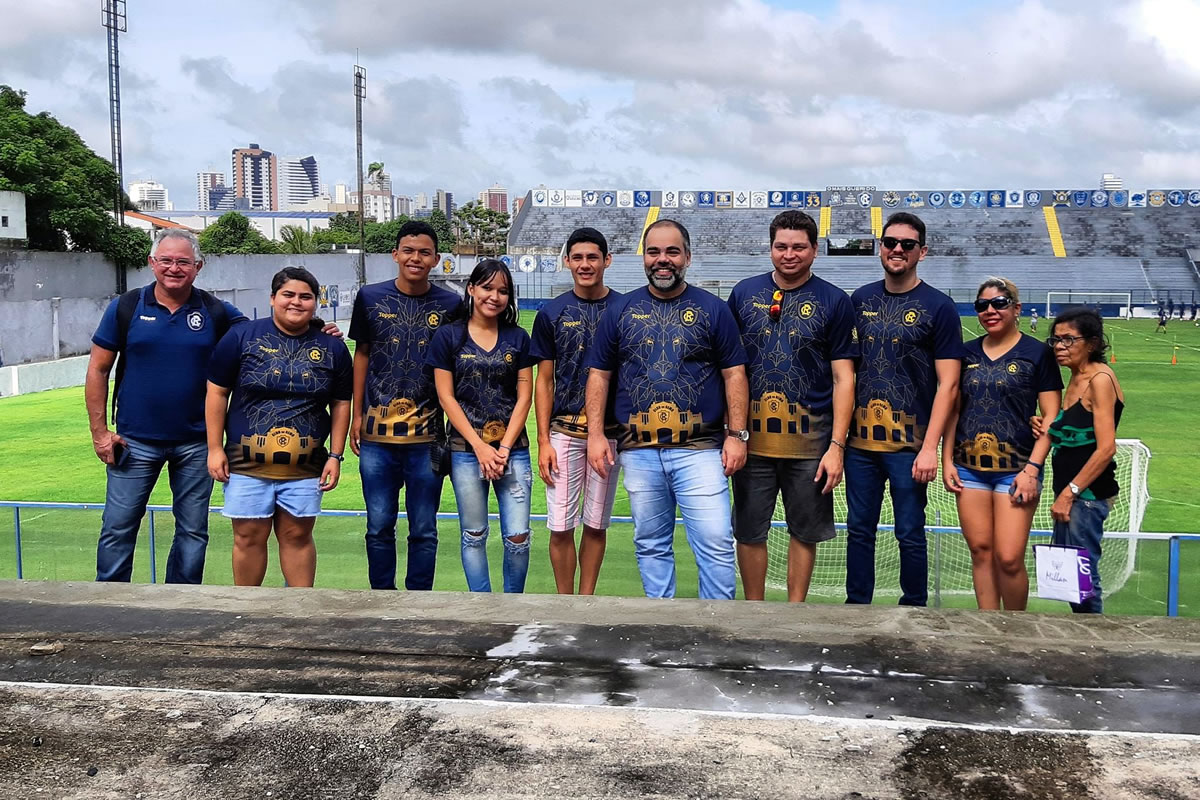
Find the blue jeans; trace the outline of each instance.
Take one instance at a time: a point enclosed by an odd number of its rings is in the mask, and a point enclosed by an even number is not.
[[[673,548],[676,504],[681,514],[688,542],[695,556],[699,574],[699,597],[707,599],[734,599],[736,579],[729,487],[721,462],[721,450],[691,450],[679,448],[648,447],[626,450],[620,454],[620,464],[624,472],[624,485],[629,496],[634,524],[635,551],[646,597],[674,597],[676,589],[676,574]]]
[[[128,454],[122,466],[108,466],[105,506],[97,552],[97,581],[130,581],[137,535],[150,496],[163,466],[167,465],[172,497],[175,531],[167,562],[166,583],[198,584],[202,582],[208,536],[208,514],[213,484],[207,470],[207,445],[205,441],[166,445],[143,442],[125,437]]]
[[[868,604],[872,602],[875,584],[875,545],[885,482],[889,484],[895,522],[894,531],[899,547],[901,595],[899,605],[925,606],[927,602],[928,565],[925,520],[927,485],[913,480],[912,469],[916,454],[908,451],[885,453],[852,448],[846,449],[844,466],[847,506],[847,603]]]
[[[408,520],[406,590],[431,590],[433,586],[438,542],[437,518],[444,478],[433,473],[430,463],[429,444],[388,444],[365,441],[360,442],[359,466],[367,517],[365,542],[370,585],[374,589],[396,589],[396,570],[397,566],[396,533],[400,489],[405,488],[405,507]]]
[[[488,535],[488,483],[494,487],[497,498],[504,551],[502,566],[504,593],[522,593],[524,589],[528,570],[531,541],[530,518],[530,497],[532,486],[532,475],[529,449],[511,450],[508,461],[509,468],[499,480],[489,481],[480,477],[480,465],[473,452],[452,452],[451,457],[451,479],[458,507],[461,531],[461,558],[469,590],[473,592],[491,592],[491,585],[486,546]],[[527,537],[521,542],[511,541],[522,536]]]
[[[1104,523],[1111,510],[1110,500],[1089,500],[1077,498],[1072,505],[1069,522],[1054,522],[1051,544],[1060,544],[1084,548],[1088,551],[1094,594],[1080,604],[1070,603],[1072,611],[1076,613],[1091,613],[1100,614],[1103,610],[1099,564],[1102,555],[1101,546]]]

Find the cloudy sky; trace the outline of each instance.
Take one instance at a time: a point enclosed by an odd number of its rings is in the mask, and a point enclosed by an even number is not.
[[[572,2],[455,0],[416,3],[381,0],[286,0],[178,2],[130,0],[128,33],[121,37],[126,182],[150,177],[165,183],[177,208],[193,207],[197,170],[229,168],[230,150],[253,141],[280,155],[316,155],[323,183],[354,182],[354,118],[351,76],[356,54],[368,71],[364,159],[384,161],[399,194],[450,188],[460,203],[497,181],[515,194],[540,184],[568,188],[820,188],[829,184],[871,184],[883,189],[974,187],[1093,187],[1103,172],[1116,172],[1131,187],[1200,185],[1200,0],[911,0],[697,0]],[[73,128],[101,155],[109,155],[105,40],[97,0],[0,0],[0,82],[27,91],[30,111],[48,110]]]

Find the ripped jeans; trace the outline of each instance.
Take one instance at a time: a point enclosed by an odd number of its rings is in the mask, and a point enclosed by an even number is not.
[[[532,476],[529,449],[525,448],[510,451],[509,468],[499,480],[488,481],[480,477],[479,464],[473,452],[452,452],[451,457],[451,479],[458,508],[461,532],[461,557],[469,590],[473,592],[491,592],[491,585],[486,548],[488,533],[488,483],[494,487],[497,499],[504,552],[502,566],[504,593],[520,593],[524,591],[529,562],[530,544],[530,504]],[[513,542],[514,538],[524,537],[523,541]]]

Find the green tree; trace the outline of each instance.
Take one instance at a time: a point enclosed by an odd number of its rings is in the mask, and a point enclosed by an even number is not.
[[[337,213],[330,217],[328,230],[335,231],[343,231],[354,234],[357,238],[358,230],[358,216],[356,212],[346,212],[344,213]]]
[[[231,254],[276,254],[280,252],[280,248],[251,225],[247,217],[237,212],[231,211],[224,214],[200,234],[199,239],[202,252],[208,255]]]
[[[437,234],[439,250],[443,252],[452,252],[456,242],[456,237],[450,222],[443,211],[439,209],[434,209],[426,220]]]
[[[119,187],[118,179],[112,165],[89,149],[74,130],[62,124],[46,111],[32,116],[25,109],[27,95],[6,85],[0,85],[0,190],[22,192],[25,196],[28,245],[31,249],[91,251],[103,252],[124,268],[144,265],[149,248],[148,237],[123,233],[110,212]],[[134,210],[127,197],[122,194],[125,209]]]
[[[306,254],[318,252],[314,235],[308,231],[296,225],[287,225],[280,228],[279,232],[280,240],[279,249],[285,254]]]
[[[366,252],[371,253],[389,253],[395,249],[396,239],[400,227],[409,220],[408,216],[401,216],[384,223],[368,222],[365,227]]]

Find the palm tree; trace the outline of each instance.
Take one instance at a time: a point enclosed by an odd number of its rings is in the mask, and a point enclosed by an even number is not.
[[[308,254],[317,252],[316,244],[312,233],[296,225],[287,225],[280,228],[279,234],[281,242],[281,248],[285,254]]]

